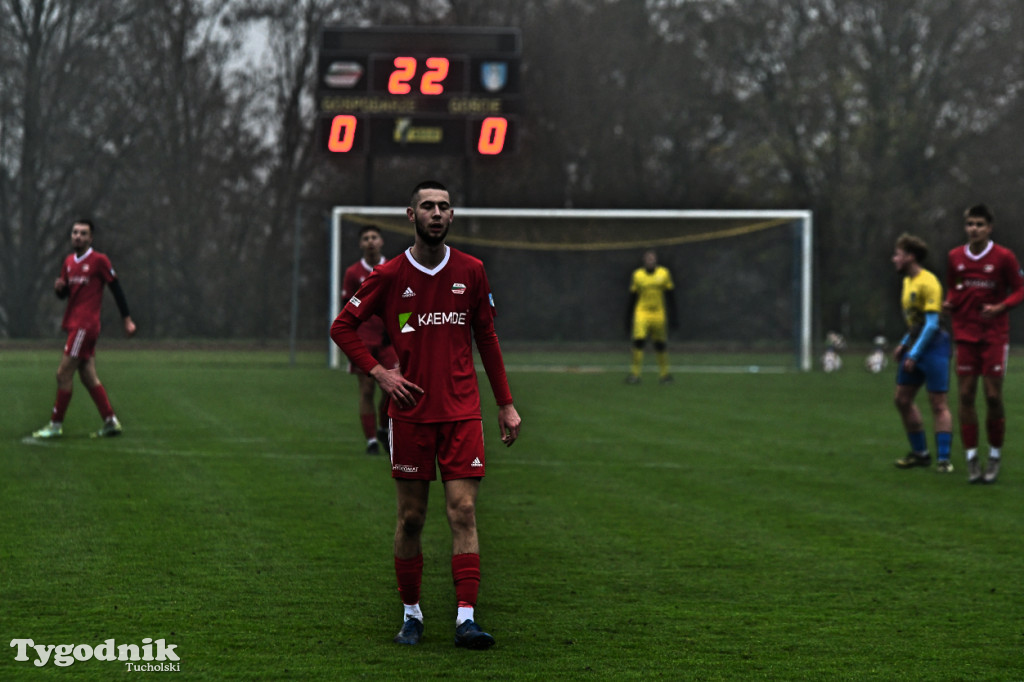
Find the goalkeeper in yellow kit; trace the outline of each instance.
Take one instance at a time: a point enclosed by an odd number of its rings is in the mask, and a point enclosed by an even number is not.
[[[659,370],[659,383],[670,383],[672,379],[669,370],[667,351],[667,333],[670,321],[670,315],[674,313],[674,286],[671,274],[666,267],[658,265],[656,251],[648,250],[643,255],[643,266],[634,271],[630,284],[633,346],[630,373],[626,383],[639,384],[643,361],[644,347],[648,338],[652,341]]]

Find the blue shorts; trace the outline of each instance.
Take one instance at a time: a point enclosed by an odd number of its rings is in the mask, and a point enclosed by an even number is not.
[[[897,367],[897,385],[919,387],[924,383],[929,393],[945,393],[949,391],[950,375],[950,361],[952,353],[952,347],[949,333],[944,330],[938,330],[928,347],[916,363],[913,371],[909,373],[905,370],[902,357]]]

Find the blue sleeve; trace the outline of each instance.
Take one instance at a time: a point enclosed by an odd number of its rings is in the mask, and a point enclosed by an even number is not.
[[[920,357],[927,346],[939,328],[939,312],[927,312],[925,315],[925,323],[917,339],[908,356],[916,362]]]

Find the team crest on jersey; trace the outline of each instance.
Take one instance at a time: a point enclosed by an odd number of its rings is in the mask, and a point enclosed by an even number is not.
[[[451,289],[453,294],[460,295],[464,294],[467,288],[465,284],[459,283],[454,283]]]
[[[987,274],[988,273],[992,272],[994,270],[994,266],[991,264],[987,264],[984,266],[984,270]]]
[[[82,268],[83,272],[89,272],[90,267],[88,263],[84,264]]]

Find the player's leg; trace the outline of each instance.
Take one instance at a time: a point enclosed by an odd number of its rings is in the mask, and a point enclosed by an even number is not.
[[[895,465],[900,468],[909,468],[917,466],[928,466],[930,462],[930,455],[927,448],[927,442],[924,430],[923,420],[914,400],[919,386],[911,384],[898,384],[894,396],[894,403],[900,416],[905,431],[910,444],[910,452],[903,458],[896,460]],[[901,366],[900,373],[905,373]]]
[[[446,513],[452,535],[452,573],[457,604],[455,645],[475,649],[485,649],[494,644],[494,638],[482,630],[476,622],[474,613],[478,596],[481,576],[480,565],[480,551],[476,515],[476,503],[481,480],[485,473],[485,459],[482,420],[469,420],[446,425],[444,446],[437,459],[445,487]]]
[[[359,397],[358,406],[360,422],[366,443],[366,454],[379,454],[379,448],[377,434],[377,410],[374,404],[375,379],[358,371],[356,375],[358,385]]]
[[[397,496],[397,521],[394,542],[394,561],[399,594],[404,606],[403,626],[394,641],[401,644],[417,645],[423,633],[423,615],[419,605],[423,566],[421,535],[425,522],[429,492],[430,480],[395,479]]]
[[[651,337],[659,370],[659,381],[662,383],[668,383],[673,380],[669,372],[669,366],[667,350],[667,324],[663,315],[659,319],[653,321],[650,327]]]
[[[486,649],[494,644],[494,637],[483,631],[475,621],[475,608],[478,596],[481,576],[478,532],[476,522],[476,500],[479,487],[479,479],[470,478],[445,481],[446,507],[453,543],[452,572],[457,602],[456,633],[455,642],[457,646],[474,649]]]
[[[83,359],[78,369],[80,378],[90,395],[104,423],[102,427],[93,435],[97,437],[116,436],[122,434],[122,428],[111,405],[107,394],[97,374],[95,356],[91,353],[88,358]]]
[[[958,381],[958,419],[962,444],[965,450],[970,482],[977,482],[980,478],[980,466],[978,461],[979,423],[976,407],[976,399],[978,379],[982,369],[979,344],[958,343],[956,350],[956,369]],[[975,470],[979,470],[976,477]]]
[[[634,318],[631,355],[630,372],[627,378],[627,383],[639,383],[643,364],[644,346],[649,333],[648,322],[645,316],[640,312],[636,312]]]
[[[921,368],[926,377],[926,385],[932,414],[936,445],[937,473],[953,473],[953,466],[951,460],[952,430],[952,417],[948,405],[948,394],[950,379],[950,356],[947,338],[947,343],[939,345],[933,350],[925,353],[921,360]]]
[[[377,429],[376,436],[379,443],[384,449],[386,454],[390,454],[390,439],[389,428],[390,422],[389,413],[390,399],[383,391],[377,410]],[[381,348],[375,356],[386,369],[397,369],[401,366],[393,346],[388,345]]]
[[[984,474],[984,483],[994,483],[998,476],[1001,462],[1001,451],[1004,442],[1005,428],[1005,409],[1003,399],[1003,376],[986,375],[983,380],[986,402],[986,432],[990,451]]]
[[[51,411],[50,421],[47,425],[33,433],[34,438],[53,438],[62,436],[62,424],[72,396],[74,377],[81,361],[75,353],[77,348],[80,344],[79,336],[84,336],[84,330],[77,330],[69,334],[56,374],[57,389],[55,401]]]
[[[937,472],[942,473],[953,473],[953,468],[951,461],[952,427],[952,417],[948,405],[946,392],[929,392],[929,401],[933,415],[936,446]]]

